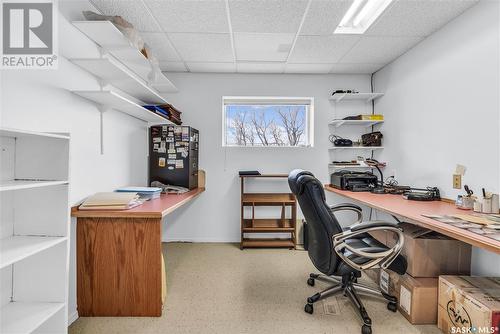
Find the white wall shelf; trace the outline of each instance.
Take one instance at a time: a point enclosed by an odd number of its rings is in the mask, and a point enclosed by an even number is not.
[[[76,27],[105,51],[110,53],[137,75],[147,82],[152,70],[151,64],[138,49],[131,45],[130,41],[109,21],[74,21],[73,24]],[[177,92],[177,88],[173,84],[163,73],[159,72],[155,76],[154,80],[150,82],[151,86],[161,92]]]
[[[71,59],[71,61],[91,73],[105,82],[109,82],[114,86],[136,98],[148,104],[162,104],[167,102],[155,89],[151,87],[142,79],[128,69],[111,55],[104,55],[100,58],[92,59]]]
[[[0,180],[0,192],[4,191],[8,191],[26,189],[42,187],[56,186],[59,185],[68,184],[67,180],[60,181],[30,180]]]
[[[70,246],[69,235],[70,210],[69,203],[69,162],[70,140],[69,134],[53,133],[39,133],[31,131],[2,128],[0,132],[0,207],[0,302],[0,333],[67,333],[68,317],[69,251]]]
[[[332,120],[329,124],[335,127],[338,127],[346,125],[361,126],[366,127],[370,127],[385,122],[382,120]]]
[[[127,114],[138,119],[148,122],[157,123],[172,123],[164,117],[158,115],[153,112],[146,109],[139,104],[140,102],[131,97],[113,90],[111,89],[104,89],[100,91],[72,91],[76,94],[101,105]]]
[[[58,312],[65,307],[65,303],[53,303],[31,302],[12,302],[0,308],[1,318],[0,333],[30,333],[34,331]]]
[[[331,150],[348,150],[352,149],[357,150],[379,150],[385,148],[382,146],[349,146],[345,147],[337,146],[336,147],[332,147],[328,149]]]
[[[360,165],[341,165],[329,164],[328,166],[333,169],[374,169],[377,167],[367,165],[364,163],[360,163]],[[380,166],[378,167],[382,169],[386,167],[384,166]]]
[[[333,95],[330,95],[329,100],[336,102],[347,101],[362,101],[367,103],[380,97],[384,95],[383,93],[337,93]]]

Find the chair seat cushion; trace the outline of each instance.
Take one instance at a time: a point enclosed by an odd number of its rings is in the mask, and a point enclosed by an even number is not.
[[[390,249],[389,248],[372,237],[367,234],[364,234],[345,241],[350,246],[357,249],[366,248],[364,252],[378,252]],[[405,274],[407,267],[407,261],[402,255],[398,255],[387,269],[395,272],[401,275]],[[336,276],[340,276],[354,272],[354,273],[359,271],[342,262],[341,261],[334,274]],[[370,259],[356,255],[345,249],[344,255],[356,264],[363,264],[369,262]]]

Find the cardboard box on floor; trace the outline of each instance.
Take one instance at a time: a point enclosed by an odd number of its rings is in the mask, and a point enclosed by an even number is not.
[[[438,328],[445,333],[491,333],[500,334],[500,278],[460,276],[440,276],[439,281],[439,297],[438,320]]]
[[[398,226],[402,227],[405,239],[401,253],[407,260],[408,264],[407,273],[415,278],[424,277],[437,277],[442,274],[453,275],[470,275],[471,246],[463,242],[449,238],[433,231],[408,223],[403,223]],[[390,247],[394,246],[397,239],[397,235],[388,231],[369,232],[373,237],[382,243]]]

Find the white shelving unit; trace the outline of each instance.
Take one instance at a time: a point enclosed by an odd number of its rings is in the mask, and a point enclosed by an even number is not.
[[[379,124],[383,123],[385,121],[381,120],[333,120],[328,124],[337,128],[341,126],[348,125],[358,126],[369,127]]]
[[[0,279],[1,283],[0,306],[0,333],[67,333],[69,262],[69,149],[70,141],[68,135],[51,133],[39,133],[28,131],[0,128],[1,164],[0,193]]]
[[[367,103],[380,97],[384,95],[383,93],[337,93],[331,96],[330,95],[329,100],[336,102],[347,101],[363,101]]]

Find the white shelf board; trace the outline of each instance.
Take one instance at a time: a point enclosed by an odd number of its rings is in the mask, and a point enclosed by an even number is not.
[[[67,240],[67,237],[56,237],[34,236],[11,236],[11,237],[0,239],[1,243],[0,248],[0,269],[31,256]]]
[[[0,180],[0,191],[7,191],[25,189],[52,186],[68,184],[70,183],[66,180],[56,181],[32,180]]]
[[[337,102],[346,101],[360,101],[369,102],[378,98],[384,95],[383,93],[337,93],[333,95],[330,95],[329,100]]]
[[[73,93],[102,105],[119,111],[141,120],[148,122],[159,123],[171,123],[170,121],[146,109],[131,99],[111,90],[102,90],[100,91],[73,91]]]
[[[336,169],[373,169],[377,168],[374,166],[370,166],[363,163],[362,163],[359,165],[346,165],[338,166],[340,165],[335,165],[331,163],[331,164],[327,165],[331,168]],[[378,167],[382,169],[386,167],[384,166],[380,166]]]
[[[104,81],[109,83],[123,91],[148,104],[160,104],[167,103],[166,99],[161,96],[156,90],[157,89],[151,87],[141,78],[131,71],[125,66],[111,56],[109,55],[105,55],[100,58],[90,59],[72,59],[71,61]]]
[[[39,327],[64,307],[64,303],[32,302],[11,302],[0,308],[1,318],[0,333],[31,333]]]
[[[332,120],[329,124],[334,126],[335,127],[339,127],[345,125],[357,125],[366,127],[370,127],[384,122],[384,120]]]
[[[335,147],[332,147],[328,149],[330,150],[349,149],[368,150],[376,150],[385,148],[382,146],[350,146],[344,147],[339,146]]]
[[[150,63],[138,49],[131,45],[129,41],[111,21],[73,21],[74,26],[106,51],[110,53],[131,70],[144,80],[149,82],[148,77],[152,71],[152,67]],[[173,84],[161,71],[150,84],[153,87],[161,92],[178,92],[177,88]]]
[[[60,139],[68,140],[70,139],[69,135],[67,135],[52,133],[37,132],[17,129],[5,128],[0,128],[0,136],[7,137],[19,138],[20,137],[46,137]]]

